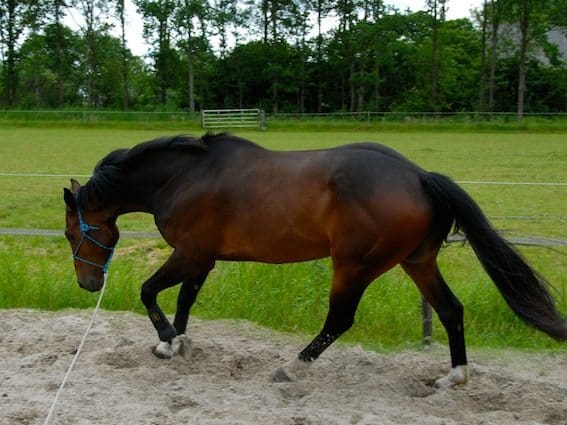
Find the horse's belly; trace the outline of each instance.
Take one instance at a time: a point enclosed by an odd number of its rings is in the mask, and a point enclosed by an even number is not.
[[[326,257],[330,255],[330,244],[327,238],[314,235],[297,234],[297,232],[270,232],[266,233],[259,231],[255,231],[245,235],[240,235],[238,238],[233,236],[225,240],[221,247],[219,248],[217,257],[222,260],[251,261],[280,264],[306,261]]]

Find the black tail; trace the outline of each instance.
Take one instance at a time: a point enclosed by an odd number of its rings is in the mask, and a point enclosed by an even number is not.
[[[435,173],[424,173],[421,177],[425,190],[433,200],[436,215],[440,215],[443,222],[454,223],[456,229],[462,229],[485,270],[491,278],[510,307],[522,320],[558,340],[567,340],[567,322],[557,310],[555,302],[548,289],[549,285],[540,275],[532,269],[515,249],[497,233],[474,200],[448,177]]]

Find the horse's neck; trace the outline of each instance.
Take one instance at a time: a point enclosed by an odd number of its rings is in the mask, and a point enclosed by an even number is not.
[[[89,190],[88,183],[85,191],[88,198],[88,209],[97,211],[105,211],[108,216],[118,216],[133,212],[141,212],[152,213],[153,201],[153,194],[156,190],[155,183],[153,185],[151,176],[145,179],[133,179],[133,176],[125,176],[121,181],[120,186],[107,191],[103,193],[99,193],[95,190]]]

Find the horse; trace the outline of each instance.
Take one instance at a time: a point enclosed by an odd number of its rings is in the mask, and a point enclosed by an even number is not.
[[[354,316],[361,297],[370,283],[395,266],[400,264],[435,311],[447,332],[451,363],[449,373],[435,382],[439,388],[467,383],[469,378],[463,324],[463,307],[442,277],[436,259],[450,232],[462,230],[485,270],[511,309],[526,323],[558,340],[567,340],[567,322],[558,310],[547,283],[493,227],[474,200],[449,177],[423,169],[392,149],[376,143],[356,143],[327,149],[304,151],[273,151],[228,133],[207,134],[199,138],[180,135],[160,138],[111,152],[96,165],[92,176],[83,187],[72,178],[70,188],[63,189],[66,208],[66,236],[70,244],[79,285],[89,291],[99,291],[102,287],[119,235],[116,217],[132,212],[145,212],[153,215],[158,230],[172,249],[171,257],[141,286],[141,300],[161,341],[152,350],[157,357],[166,358],[189,349],[186,334],[190,308],[217,260],[246,261],[281,264],[331,257],[333,275],[327,316],[320,332],[296,357],[278,368],[273,375],[274,382],[300,379],[311,364],[354,323]],[[173,325],[157,304],[157,296],[161,291],[181,283]]]

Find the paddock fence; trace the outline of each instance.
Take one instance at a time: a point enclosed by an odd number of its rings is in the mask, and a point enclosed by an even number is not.
[[[567,240],[560,237],[553,238],[527,235],[508,235],[504,234],[505,239],[514,245],[539,247],[551,249],[567,247]],[[27,228],[0,228],[0,236],[33,237],[65,237],[62,230]],[[433,316],[431,307],[422,297],[421,302],[422,324],[422,337],[424,345],[429,345],[433,339]],[[553,186],[562,187],[567,186],[567,182],[533,182],[457,181],[460,184],[485,185],[524,186]],[[29,177],[34,178],[57,177],[78,177],[75,175],[31,173],[0,173],[0,177]],[[120,234],[126,238],[159,238],[162,236],[158,232],[138,231],[124,231]],[[543,217],[535,216],[530,216],[512,217],[501,216],[497,217],[489,217],[490,220],[495,218],[507,220],[519,219],[524,220],[541,220]],[[458,234],[448,236],[447,243],[466,243],[466,236]],[[555,216],[550,218],[554,220],[563,221],[567,221],[567,216]],[[91,176],[85,175],[81,177],[89,177]]]
[[[263,110],[259,109],[215,109],[211,110],[203,110],[201,113],[201,125],[203,129],[228,128],[252,128],[265,129],[266,125],[265,114]]]
[[[487,122],[512,123],[517,122],[517,114],[513,112],[481,112],[469,111],[443,112],[375,111],[312,113],[287,113],[267,114],[260,109],[206,109],[195,113],[187,111],[121,111],[99,110],[0,110],[0,120],[29,122],[36,121],[63,121],[87,124],[95,124],[101,122],[170,123],[179,123],[195,127],[202,126],[204,117],[211,116],[210,111],[249,111],[251,115],[257,114],[262,116],[261,122],[264,127],[271,122],[282,121],[290,121],[307,122],[312,121],[381,123],[382,122],[437,122],[462,123]],[[548,121],[567,121],[567,113],[554,112],[546,113],[534,113],[526,112],[523,117],[527,119],[533,118]]]
[[[195,127],[199,126],[199,114],[181,111],[162,112],[128,111],[88,110],[0,110],[0,119],[8,121],[18,121],[31,122],[35,121],[48,122],[56,122],[60,121],[87,124],[94,124],[102,122],[149,123],[180,123]]]

